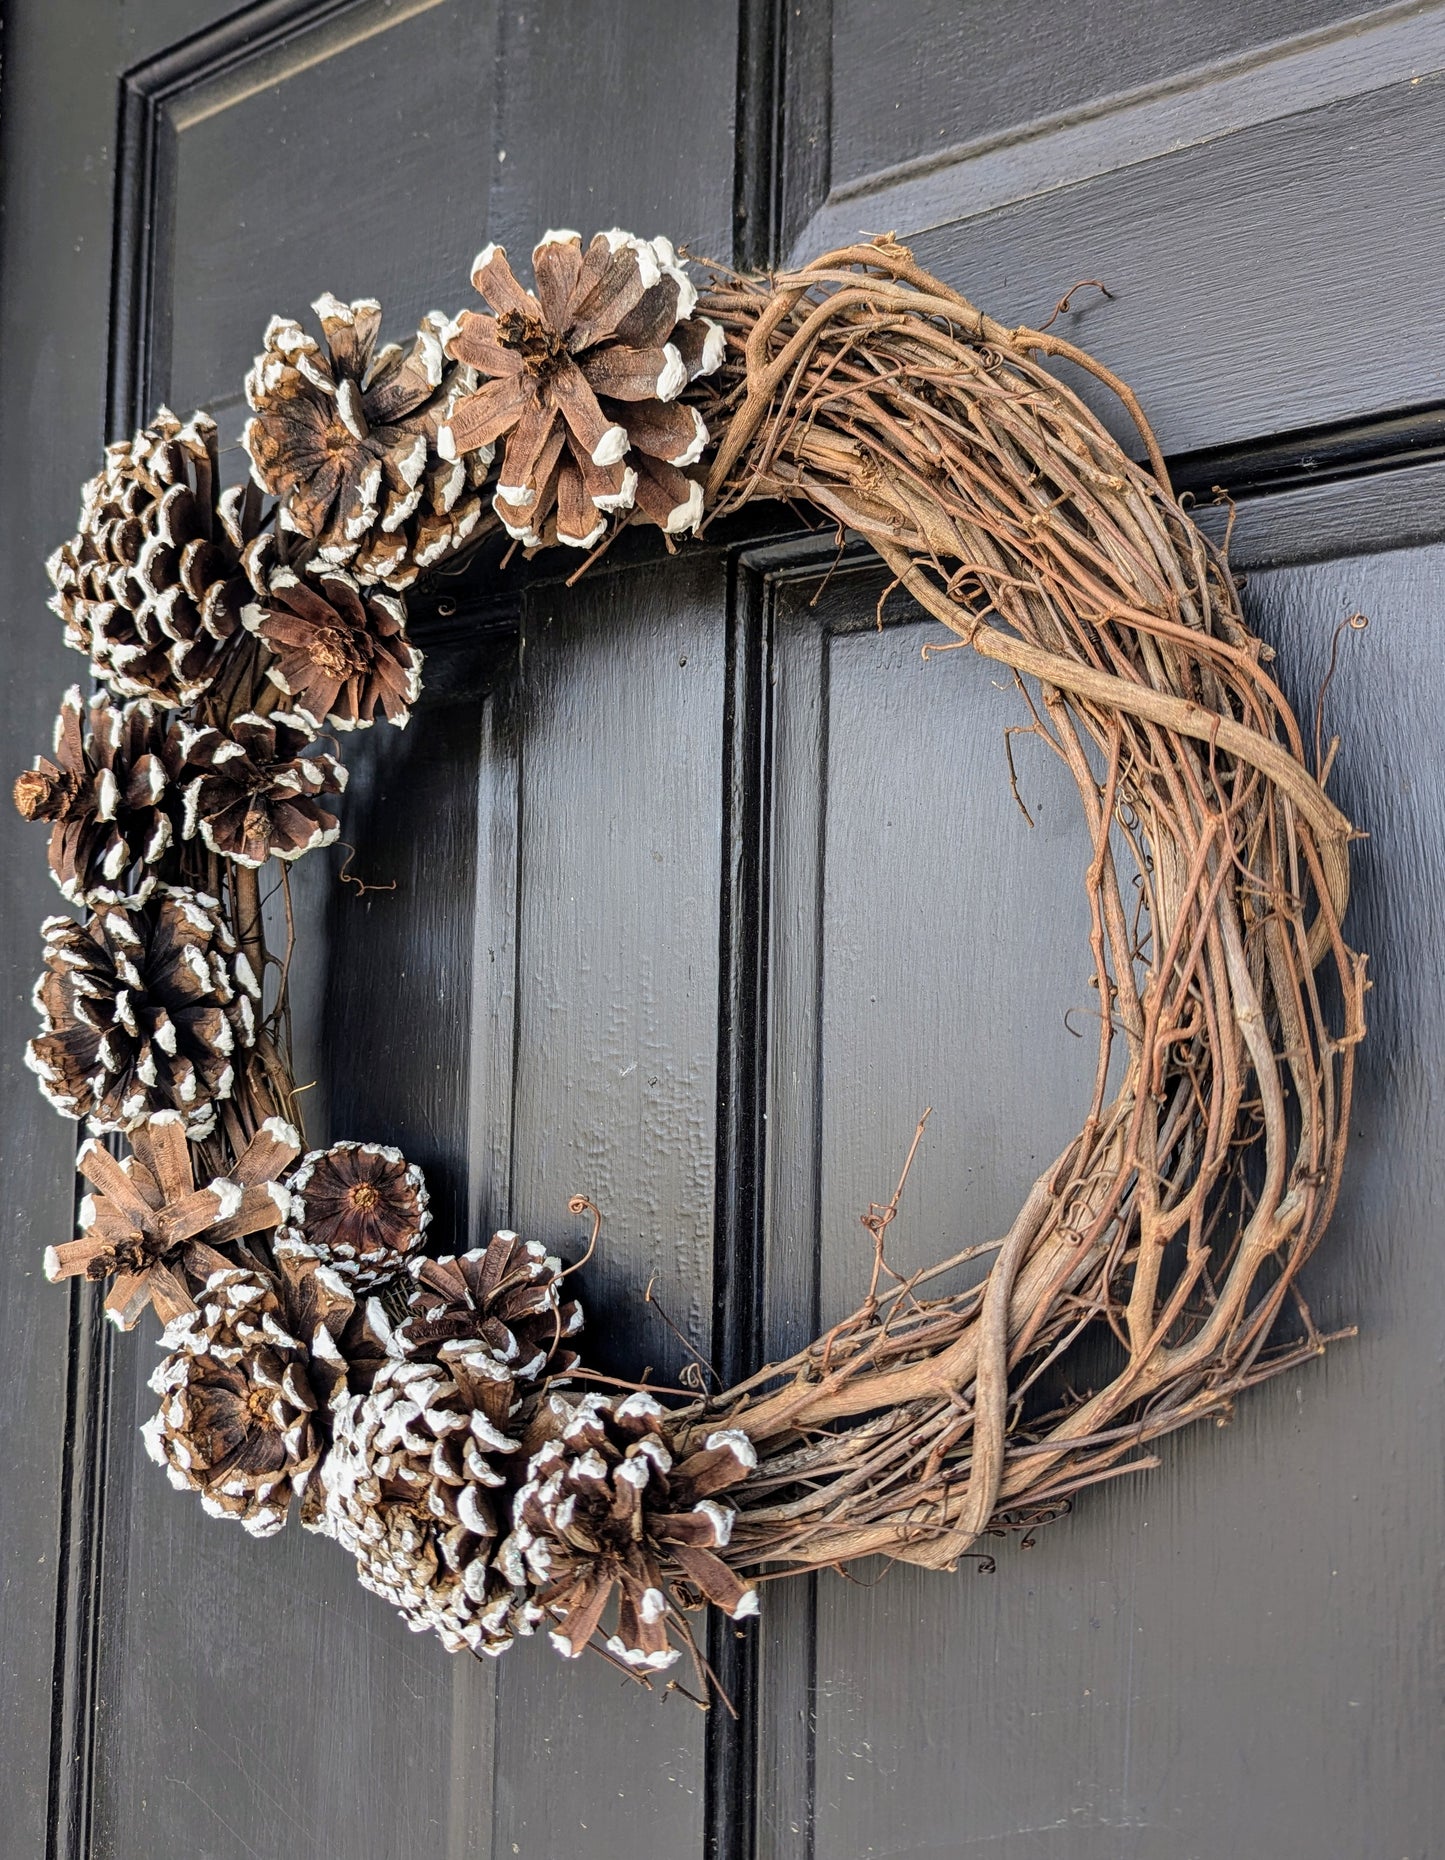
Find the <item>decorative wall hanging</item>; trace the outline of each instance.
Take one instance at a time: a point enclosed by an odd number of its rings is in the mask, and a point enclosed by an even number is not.
[[[493,245],[474,264],[476,304],[384,346],[379,304],[318,300],[319,333],[278,317],[248,378],[250,484],[221,490],[215,424],[162,411],[85,486],[78,532],[50,560],[56,608],[100,689],[64,699],[53,749],[15,784],[21,814],[50,824],[50,865],[74,916],[48,919],[30,1063],[57,1109],[87,1124],[78,1235],[46,1253],[49,1276],[104,1281],[108,1314],[126,1330],[153,1304],[165,1328],[146,1445],[175,1485],[260,1536],[296,1518],[354,1555],[360,1580],[450,1647],[494,1654],[542,1626],[566,1656],[592,1645],[643,1679],[687,1653],[706,1678],[691,1618],[704,1603],[746,1617],[766,1580],[876,1554],[947,1570],[985,1534],[1029,1528],[1064,1511],[1081,1488],[1154,1463],[1144,1448],[1324,1347],[1295,1282],[1331,1216],[1345,1155],[1355,1045],[1363,1035],[1364,962],[1342,940],[1351,827],[1327,797],[1220,552],[1190,523],[1132,393],[1086,354],[1046,331],[1004,328],[881,239],[768,280],[714,271],[700,296],[667,240],[550,231],[533,252],[530,290]],[[602,550],[629,523],[680,537],[753,499],[778,499],[868,540],[901,586],[963,644],[1006,667],[1077,786],[1092,852],[1084,877],[1099,1020],[1096,1083],[1078,1134],[1036,1180],[1010,1230],[903,1279],[884,1258],[890,1207],[871,1216],[877,1259],[857,1310],[788,1361],[697,1399],[587,1384],[580,1305],[549,1247],[507,1232],[460,1256],[434,1247],[422,1175],[392,1148],[348,1141],[306,1154],[286,1043],[286,952],[268,948],[261,904],[295,858],[337,837],[338,732],[408,721],[423,669],[406,629],[405,589],[500,527],[523,549]],[[1148,463],[1137,465],[1051,366],[1062,361],[1111,391],[1136,424]],[[1081,1390],[1056,1371],[1099,1337]]]

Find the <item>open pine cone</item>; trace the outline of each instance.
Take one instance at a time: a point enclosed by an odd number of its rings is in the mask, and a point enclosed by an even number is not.
[[[186,888],[160,885],[147,903],[101,901],[84,925],[63,916],[43,924],[47,965],[34,993],[43,1028],[27,1049],[27,1063],[39,1078],[42,1093],[67,1117],[88,1117],[93,1131],[127,1131],[161,1110],[176,1109],[193,1141],[209,1135],[216,1125],[215,1103],[230,1096],[234,1085],[234,1054],[254,1042],[259,983],[220,914],[216,899]]]
[[[486,1391],[434,1364],[392,1361],[379,1370],[369,1394],[346,1396],[333,1410],[333,1443],[321,1466],[323,1509],[316,1525],[354,1554],[361,1583],[396,1606],[413,1631],[434,1630],[448,1648],[499,1655],[518,1633],[529,1633],[539,1616],[523,1591],[504,1582],[491,1560],[499,1525],[495,1496],[508,1483],[505,1469],[520,1445],[489,1422],[481,1401]]]
[[[284,1250],[299,1258],[313,1256],[330,1267],[357,1292],[391,1282],[406,1268],[408,1257],[420,1246],[431,1217],[423,1174],[393,1147],[345,1140],[328,1149],[309,1153],[291,1176],[292,1215],[290,1223],[277,1237],[278,1258]]]
[[[284,1525],[293,1497],[303,1492],[324,1447],[324,1432],[317,1422],[318,1398],[308,1372],[309,1350],[286,1329],[278,1283],[256,1269],[226,1266],[208,1277],[197,1308],[178,1317],[164,1331],[161,1345],[169,1352],[149,1382],[162,1400],[160,1410],[141,1430],[148,1450],[177,1488],[197,1490],[208,1513],[237,1520],[254,1536],[271,1536]]]
[[[320,344],[293,320],[273,317],[245,386],[254,415],[242,435],[256,483],[279,500],[279,521],[313,545],[318,564],[347,567],[358,583],[403,588],[475,532],[483,514],[479,492],[491,454],[446,459],[437,454],[436,433],[458,395],[474,385],[469,371],[444,357],[439,336],[445,319],[428,316],[410,345],[376,348],[381,326],[381,305],[368,299],[346,304],[327,293],[312,305],[324,332]]]
[[[250,592],[240,565],[241,551],[259,531],[260,497],[254,490],[219,491],[217,429],[208,415],[197,411],[184,423],[165,407],[131,441],[108,446],[104,470],[84,486],[79,530],[46,564],[56,592],[50,604],[65,622],[67,644],[89,655],[100,677],[120,696],[151,698],[170,706],[189,704],[207,689],[241,627],[241,608]]]
[[[196,1188],[192,1150],[179,1112],[162,1110],[131,1132],[134,1154],[122,1164],[93,1138],[82,1145],[76,1166],[97,1192],[84,1198],[80,1211],[81,1237],[46,1250],[45,1273],[52,1282],[77,1276],[113,1281],[105,1302],[106,1312],[121,1329],[130,1330],[150,1303],[166,1324],[196,1308],[189,1289],[235,1263],[217,1250],[236,1240],[275,1228],[286,1216],[290,1201],[278,1178],[302,1149],[297,1131],[279,1119],[267,1119],[226,1176]]]
[[[462,313],[447,333],[446,353],[472,366],[483,384],[459,401],[437,436],[440,451],[459,458],[507,439],[494,506],[508,532],[530,547],[553,541],[588,549],[602,537],[611,513],[632,511],[671,534],[697,529],[702,513],[701,479],[686,474],[707,445],[707,430],[697,410],[676,399],[690,381],[719,367],[724,356],[721,327],[693,314],[697,296],[667,240],[644,241],[616,230],[596,235],[584,252],[579,234],[567,231],[548,232],[532,253],[536,293],[521,288],[501,247],[489,245],[474,262],[471,281],[496,314]]]
[[[664,1410],[653,1397],[639,1390],[625,1397],[551,1395],[530,1434],[551,1433],[528,1461],[526,1481],[515,1494],[512,1533],[498,1551],[498,1565],[514,1585],[530,1577],[538,1605],[559,1624],[549,1637],[564,1657],[578,1658],[600,1628],[615,1591],[615,1630],[605,1637],[605,1649],[628,1667],[642,1673],[664,1670],[686,1646],[674,1602],[692,1603],[692,1592],[736,1619],[758,1612],[756,1590],[742,1582],[715,1551],[728,1545],[734,1513],[713,1496],[744,1481],[757,1460],[747,1436],[728,1429],[709,1436],[703,1450],[675,1467]]]
[[[515,1233],[505,1230],[495,1233],[487,1246],[456,1256],[413,1258],[410,1267],[415,1280],[405,1317],[396,1327],[396,1349],[411,1359],[446,1361],[448,1353],[482,1344],[519,1384],[537,1383],[543,1376],[565,1376],[579,1361],[575,1352],[562,1347],[562,1340],[576,1335],[582,1328],[582,1308],[576,1300],[561,1300],[562,1264],[537,1241],[523,1242]]]
[[[249,868],[261,867],[269,856],[291,861],[310,849],[330,844],[340,831],[336,817],[323,808],[318,797],[342,793],[348,772],[334,757],[316,748],[315,728],[304,718],[277,712],[265,717],[249,712],[234,717],[225,731],[210,727],[187,731],[182,738],[185,836],[199,835],[210,850]]]
[[[274,539],[268,536],[247,558],[257,595],[243,610],[244,623],[274,655],[266,664],[266,676],[292,700],[291,708],[319,728],[328,725],[343,730],[370,726],[379,712],[387,721],[404,727],[421,689],[422,656],[407,638],[402,600],[373,588],[362,589],[344,570],[323,570],[306,579],[275,562]]]
[[[56,721],[53,756],[36,756],[33,767],[20,775],[14,785],[15,805],[24,818],[52,823],[48,862],[64,897],[75,903],[115,898],[134,866],[148,869],[131,890],[133,900],[146,897],[154,881],[150,872],[173,842],[174,781],[180,761],[179,733],[145,700],[119,705],[98,692],[84,705],[78,685],[69,688]]]

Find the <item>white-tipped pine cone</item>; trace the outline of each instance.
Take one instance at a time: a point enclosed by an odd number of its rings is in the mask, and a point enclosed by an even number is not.
[[[189,703],[206,691],[241,632],[241,609],[250,592],[240,564],[241,550],[258,534],[261,502],[256,490],[220,491],[216,422],[200,411],[184,423],[165,407],[130,441],[108,446],[104,470],[84,486],[79,530],[46,564],[56,592],[50,604],[65,622],[67,644],[87,654],[101,678],[120,696],[151,698],[170,706]]]
[[[677,398],[691,381],[716,369],[723,359],[723,330],[693,313],[698,297],[669,242],[613,231],[596,235],[584,251],[579,233],[550,231],[532,252],[535,293],[522,289],[499,246],[489,245],[474,261],[471,281],[496,314],[462,313],[446,334],[447,353],[473,367],[482,385],[460,399],[437,437],[441,449],[459,458],[506,441],[494,507],[510,534],[530,547],[555,542],[586,549],[600,541],[613,514],[632,511],[671,534],[697,529],[704,508],[701,478],[693,471],[709,440],[699,412]]]
[[[400,1361],[384,1364],[368,1393],[345,1397],[333,1407],[333,1440],[320,1472],[324,1505],[315,1525],[355,1555],[361,1584],[393,1604],[414,1631],[434,1630],[449,1649],[500,1654],[518,1633],[530,1633],[539,1616],[523,1590],[506,1582],[492,1561],[499,1527],[497,1502],[507,1483],[506,1465],[519,1451],[519,1442],[499,1430],[458,1380],[439,1365]]]
[[[421,690],[422,656],[407,636],[403,599],[374,586],[361,587],[347,571],[320,566],[314,574],[299,575],[278,561],[274,536],[267,534],[246,556],[256,595],[243,609],[244,624],[267,648],[266,677],[291,700],[288,708],[316,726],[345,730],[368,727],[380,718],[404,728]]]
[[[270,856],[288,861],[335,840],[339,831],[338,819],[322,805],[322,798],[340,794],[346,785],[347,769],[317,744],[316,730],[307,719],[278,712],[265,717],[250,712],[235,716],[224,730],[209,726],[184,731],[181,742],[182,766],[177,774],[184,795],[184,834],[188,839],[198,835],[210,850],[249,868],[260,868]]]
[[[255,1270],[230,1268],[213,1273],[200,1295],[199,1309],[176,1318],[163,1333],[162,1344],[169,1352],[149,1382],[162,1401],[159,1413],[141,1429],[148,1450],[178,1489],[195,1489],[210,1515],[237,1520],[254,1536],[269,1536],[283,1527],[293,1498],[305,1490],[325,1440],[316,1419],[319,1402],[309,1376],[307,1347],[286,1329],[278,1284]]]
[[[52,1282],[74,1277],[110,1281],[105,1312],[121,1329],[130,1330],[151,1303],[166,1324],[196,1310],[192,1291],[234,1263],[217,1251],[233,1242],[276,1228],[289,1209],[289,1197],[278,1178],[302,1147],[296,1130],[278,1118],[266,1119],[226,1175],[198,1188],[194,1178],[194,1154],[178,1111],[155,1112],[129,1134],[134,1154],[121,1163],[93,1137],[81,1146],[76,1165],[93,1190],[81,1200],[78,1238],[46,1250],[45,1273]]]
[[[423,1173],[393,1147],[347,1140],[305,1156],[287,1183],[293,1201],[291,1221],[277,1237],[278,1258],[283,1251],[300,1259],[311,1255],[333,1269],[357,1293],[391,1282],[405,1270],[409,1257],[420,1247],[431,1218]]]
[[[405,1317],[396,1325],[396,1347],[413,1359],[446,1361],[449,1354],[483,1345],[519,1384],[534,1384],[545,1376],[564,1376],[579,1360],[564,1341],[580,1333],[584,1317],[578,1301],[561,1299],[562,1265],[539,1241],[522,1241],[517,1234],[505,1230],[495,1233],[487,1245],[455,1257],[415,1257],[409,1264],[414,1280]]]
[[[359,583],[404,588],[476,532],[483,516],[479,493],[491,454],[446,459],[436,451],[436,433],[458,396],[474,384],[467,369],[445,359],[440,339],[444,318],[429,315],[410,344],[378,346],[382,308],[372,299],[346,304],[327,293],[312,305],[324,332],[320,344],[293,319],[273,318],[245,385],[253,416],[242,435],[256,483],[279,500],[281,524],[312,544],[318,566],[345,567]]]
[[[233,1092],[237,1057],[254,1042],[259,983],[220,913],[217,899],[184,887],[160,886],[146,902],[100,901],[84,925],[60,916],[44,923],[46,969],[34,990],[42,1031],[29,1045],[26,1062],[38,1076],[43,1094],[67,1117],[87,1117],[94,1131],[128,1131],[159,1110],[176,1109],[193,1141],[205,1137],[215,1128],[217,1104]]]
[[[599,1633],[608,1652],[639,1673],[670,1667],[684,1648],[675,1607],[710,1601],[735,1620],[757,1612],[757,1596],[717,1553],[729,1543],[734,1512],[713,1495],[743,1482],[757,1462],[750,1440],[738,1431],[720,1430],[682,1464],[675,1464],[665,1411],[653,1397],[641,1391],[623,1397],[550,1395],[543,1427],[554,1432],[532,1455],[513,1506],[513,1529],[497,1559],[511,1582],[531,1581],[538,1605],[557,1623],[549,1638],[564,1657],[577,1658]],[[615,1621],[609,1633],[604,1622],[615,1594]]]
[[[50,824],[49,864],[63,895],[73,903],[116,899],[134,868],[143,868],[131,889],[132,900],[143,899],[154,885],[154,868],[174,841],[178,797],[173,785],[180,763],[180,730],[145,699],[119,705],[101,692],[83,703],[79,687],[73,685],[62,700],[51,756],[40,756],[14,782],[14,800],[21,817]]]

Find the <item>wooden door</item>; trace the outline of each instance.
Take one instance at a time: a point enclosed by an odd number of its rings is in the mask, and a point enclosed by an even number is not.
[[[299,312],[320,290],[380,296],[391,327],[465,300],[467,260],[488,237],[525,251],[545,225],[624,225],[757,265],[888,228],[998,316],[1036,321],[1084,277],[1065,327],[1139,388],[1183,487],[1240,494],[1234,561],[1301,713],[1311,716],[1339,619],[1362,608],[1372,628],[1346,640],[1326,717],[1344,736],[1334,793],[1363,827],[1352,929],[1375,974],[1347,1193],[1307,1285],[1320,1320],[1362,1326],[1320,1366],[1253,1395],[1229,1429],[1176,1437],[1147,1479],[1097,1496],[986,1575],[875,1568],[779,1588],[754,1631],[712,1637],[737,1721],[524,1644],[495,1666],[447,1656],[358,1589],[335,1547],[295,1530],[258,1545],[178,1499],[136,1450],[153,1337],[114,1346],[90,1293],[47,1288],[38,1257],[70,1223],[73,1139],[20,1070],[41,917],[56,907],[35,836],[4,817],[3,1175],[7,1212],[0,1321],[0,1813],[7,1855],[585,1860],[932,1860],[936,1856],[1294,1860],[1432,1854],[1445,1818],[1436,1725],[1441,1273],[1445,654],[1445,388],[1435,331],[1444,267],[1445,7],[1310,0],[986,8],[942,0],[615,0],[273,0],[232,13],[223,0],[15,0],[6,16],[0,366],[9,466],[1,508],[4,744],[16,769],[46,741],[58,694],[78,671],[45,610],[43,566],[101,446],[162,398],[240,429],[239,383],[271,311]],[[411,730],[356,739],[344,829],[361,895],[327,854],[302,865],[301,1069],[311,1134],[395,1140],[428,1171],[442,1241],[477,1239],[502,1220],[565,1248],[568,1194],[589,1192],[609,1218],[584,1286],[599,1363],[674,1376],[684,1355],[658,1308],[727,1376],[796,1343],[851,1304],[866,1252],[856,1214],[889,1189],[922,1105],[935,1109],[898,1242],[918,1262],[997,1229],[1087,1096],[1081,828],[1049,768],[1020,757],[1031,829],[1009,795],[1002,734],[1019,705],[961,652],[923,664],[924,625],[866,564],[763,516],[671,559],[629,541],[575,589],[548,560],[501,578],[482,567],[416,603],[428,688]]]

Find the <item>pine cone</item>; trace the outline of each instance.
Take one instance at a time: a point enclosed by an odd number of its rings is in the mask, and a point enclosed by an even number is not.
[[[561,1624],[549,1636],[564,1657],[578,1657],[600,1628],[612,1594],[617,1591],[616,1628],[605,1640],[606,1650],[635,1671],[660,1671],[671,1665],[687,1643],[673,1605],[694,1606],[694,1594],[737,1619],[757,1612],[757,1595],[714,1553],[729,1542],[734,1513],[712,1496],[744,1480],[757,1462],[752,1444],[742,1432],[723,1430],[708,1437],[704,1449],[675,1467],[664,1410],[654,1398],[640,1390],[619,1400],[598,1394],[574,1397],[552,1394],[534,1430],[553,1434],[532,1455],[513,1507],[513,1531],[498,1553],[499,1568],[516,1587],[530,1576],[539,1606]]]
[[[81,1201],[81,1237],[46,1251],[44,1272],[52,1282],[77,1277],[114,1280],[105,1302],[108,1315],[123,1330],[131,1329],[151,1303],[165,1324],[196,1309],[189,1287],[234,1264],[216,1250],[240,1238],[274,1229],[287,1215],[290,1200],[278,1177],[302,1149],[297,1131],[279,1119],[267,1119],[227,1175],[198,1190],[194,1179],[193,1154],[180,1113],[162,1110],[137,1126],[130,1136],[134,1154],[122,1164],[93,1138],[84,1143],[76,1160],[80,1173],[98,1191]]]
[[[447,333],[446,353],[475,367],[483,385],[459,400],[437,439],[443,455],[460,457],[508,438],[493,506],[510,534],[530,547],[554,541],[586,549],[602,538],[610,513],[632,510],[670,534],[696,529],[702,516],[702,484],[684,470],[699,460],[709,435],[699,413],[675,399],[691,380],[721,365],[724,339],[719,325],[692,315],[697,296],[667,240],[647,242],[616,230],[595,236],[585,253],[576,232],[549,232],[532,252],[536,294],[521,289],[500,246],[489,245],[474,262],[471,281],[497,314],[462,313]]]
[[[216,899],[183,887],[159,886],[148,903],[100,902],[84,925],[60,916],[45,921],[46,969],[34,991],[43,1029],[27,1050],[27,1063],[38,1076],[42,1092],[65,1116],[89,1118],[92,1131],[129,1131],[164,1108],[179,1110],[192,1141],[208,1136],[215,1127],[215,1104],[230,1096],[234,1083],[233,1054],[253,1043],[259,984],[221,917]]]
[[[519,1385],[534,1384],[545,1376],[563,1376],[577,1365],[577,1353],[560,1347],[562,1339],[576,1335],[582,1329],[583,1313],[577,1300],[561,1301],[562,1264],[537,1241],[522,1242],[514,1232],[500,1231],[485,1246],[457,1257],[417,1258],[410,1262],[415,1281],[405,1318],[396,1326],[396,1348],[410,1359],[446,1361],[446,1352],[483,1343]]]
[[[254,1536],[269,1536],[284,1526],[293,1496],[303,1492],[325,1444],[317,1419],[318,1399],[308,1374],[308,1349],[287,1330],[277,1282],[259,1270],[226,1266],[206,1280],[199,1309],[177,1317],[164,1331],[161,1346],[169,1351],[149,1383],[162,1400],[159,1413],[141,1429],[148,1450],[178,1489],[196,1489],[209,1514],[236,1519]]]
[[[342,793],[348,772],[333,756],[315,749],[316,732],[309,720],[279,712],[267,717],[247,712],[233,718],[225,731],[210,727],[185,732],[182,743],[186,838],[198,834],[210,850],[251,869],[263,865],[270,855],[288,861],[315,847],[331,844],[340,830],[336,817],[322,808],[317,797]]]
[[[277,1237],[278,1258],[284,1249],[299,1259],[312,1256],[335,1270],[356,1292],[390,1282],[406,1268],[407,1257],[419,1247],[431,1218],[423,1173],[392,1147],[347,1141],[308,1154],[287,1182],[292,1198],[292,1221]]]
[[[154,867],[173,841],[172,786],[179,764],[179,738],[146,700],[116,706],[103,693],[92,696],[87,710],[75,685],[65,695],[56,724],[53,758],[41,756],[15,781],[14,802],[23,818],[54,823],[49,846],[49,865],[64,896],[74,903],[114,899],[134,866]],[[147,897],[154,881],[148,872],[132,889],[132,899]]]
[[[436,1365],[397,1361],[383,1366],[369,1394],[351,1396],[338,1403],[333,1413],[333,1443],[320,1468],[324,1505],[319,1526],[355,1555],[361,1584],[394,1604],[414,1631],[434,1630],[449,1649],[499,1654],[539,1618],[523,1592],[502,1581],[491,1561],[499,1524],[493,1495],[506,1486],[506,1466],[519,1444],[488,1421],[475,1388]]]
[[[242,435],[256,483],[279,500],[281,524],[314,545],[318,565],[346,566],[359,583],[403,588],[475,532],[483,513],[478,493],[491,454],[446,460],[436,453],[436,433],[457,397],[474,384],[468,370],[445,360],[439,338],[445,319],[428,316],[407,348],[392,343],[377,351],[382,309],[373,299],[346,304],[327,293],[312,306],[324,330],[321,345],[292,320],[274,317],[245,385],[254,415]]]
[[[244,610],[244,622],[276,656],[265,667],[268,678],[292,699],[292,708],[318,728],[328,724],[342,731],[371,725],[380,711],[387,721],[404,727],[420,691],[422,656],[407,638],[402,601],[373,588],[362,590],[344,570],[324,570],[305,580],[287,568],[270,565],[274,544],[268,536],[263,549],[251,552],[248,560],[258,595]]]
[[[50,558],[47,568],[56,591],[50,606],[66,621],[66,643],[85,653],[114,692],[177,706],[192,702],[208,688],[232,642],[238,639],[248,587],[240,566],[241,551],[259,530],[260,498],[240,488],[219,494],[217,430],[209,416],[198,411],[184,424],[165,407],[129,442],[108,446],[106,467],[84,487],[79,532]]]

